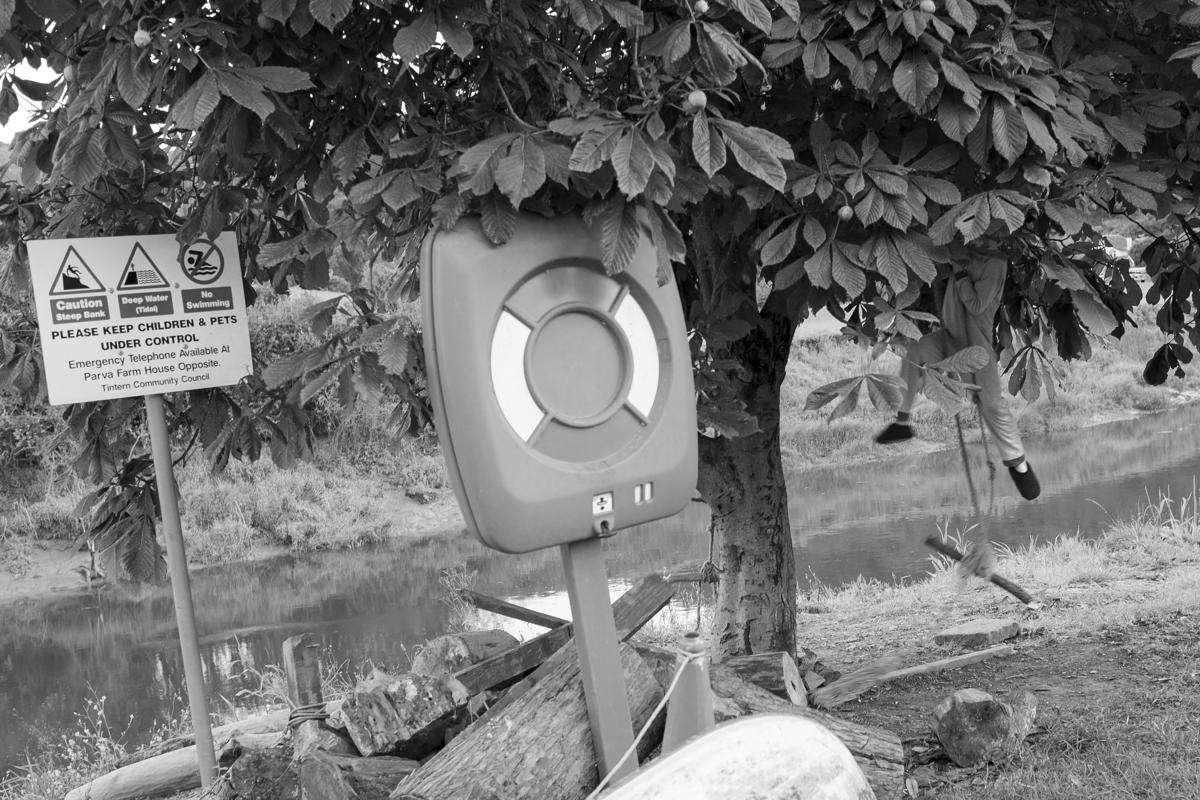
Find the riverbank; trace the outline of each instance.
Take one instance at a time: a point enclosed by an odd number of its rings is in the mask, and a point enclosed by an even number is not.
[[[964,583],[944,563],[927,579],[900,586],[863,580],[836,589],[816,588],[802,598],[797,640],[829,666],[844,672],[883,656],[901,654],[905,665],[927,662],[955,652],[932,644],[935,632],[979,616],[1020,618],[1025,628],[1012,656],[945,673],[915,677],[884,685],[835,711],[837,715],[895,731],[904,742],[908,775],[917,800],[1027,800],[1073,800],[1081,796],[1103,800],[1143,797],[1193,800],[1200,777],[1200,733],[1191,722],[1200,712],[1200,660],[1200,512],[1194,495],[1150,503],[1133,520],[1115,523],[1100,539],[1085,541],[1067,535],[1036,547],[1001,552],[998,570],[1042,598],[1046,607],[1033,616],[1002,591],[978,581]],[[1010,762],[974,769],[960,769],[951,765],[930,733],[930,712],[940,699],[964,686],[978,688],[1005,699],[1029,690],[1039,699],[1035,731]],[[36,762],[30,775],[0,786],[0,800],[51,800],[92,775],[101,773],[127,749],[117,732],[94,716],[63,738],[59,750]],[[644,632],[650,641],[673,642],[696,621],[691,612],[671,607]]]

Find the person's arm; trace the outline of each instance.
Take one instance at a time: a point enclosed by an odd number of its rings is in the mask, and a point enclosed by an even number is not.
[[[989,261],[987,266],[976,279],[965,269],[955,274],[954,278],[959,297],[965,308],[972,314],[978,314],[997,303],[1003,287],[1006,270],[1002,262]]]

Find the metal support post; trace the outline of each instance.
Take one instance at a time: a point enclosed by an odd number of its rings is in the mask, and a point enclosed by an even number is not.
[[[562,555],[581,669],[582,682],[600,775],[602,779],[615,769],[623,754],[633,746],[633,729],[615,625],[609,601],[607,574],[602,542],[598,537],[562,545]],[[612,780],[617,781],[636,772],[637,766],[636,755],[632,755],[613,773]]]
[[[198,765],[202,786],[208,788],[217,777],[217,766],[203,676],[201,658],[180,519],[169,437],[163,401],[161,395],[145,395],[145,401],[166,547],[190,710],[193,721]]]

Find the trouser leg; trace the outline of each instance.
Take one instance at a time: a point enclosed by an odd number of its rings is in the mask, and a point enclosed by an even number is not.
[[[1000,454],[1006,466],[1013,466],[1023,460],[1024,452],[1018,431],[1015,416],[1003,396],[998,363],[993,356],[988,364],[974,375],[974,382],[979,386],[978,399],[980,411],[985,424],[995,441]]]
[[[909,347],[900,369],[900,376],[905,382],[906,386],[899,412],[910,413],[924,384],[925,377],[921,366],[939,361],[951,355],[954,350],[952,340],[948,333],[939,330],[926,335]]]

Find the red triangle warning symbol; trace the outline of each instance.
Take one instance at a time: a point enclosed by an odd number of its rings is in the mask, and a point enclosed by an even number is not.
[[[120,290],[167,287],[168,283],[140,243],[135,243],[117,287]]]
[[[49,294],[56,295],[103,291],[105,287],[78,253],[73,246],[69,246],[52,285]]]

